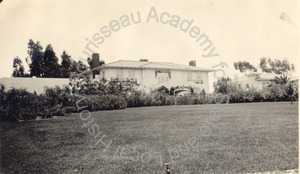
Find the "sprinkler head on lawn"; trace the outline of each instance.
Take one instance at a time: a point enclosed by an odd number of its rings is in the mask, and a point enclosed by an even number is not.
[[[169,167],[170,163],[165,163],[166,169],[166,174],[170,174],[170,168]]]

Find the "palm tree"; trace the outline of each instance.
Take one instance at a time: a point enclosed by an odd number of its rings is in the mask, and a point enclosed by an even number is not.
[[[288,100],[288,99],[292,100],[292,95],[288,94],[290,93],[289,87],[291,82],[290,83],[290,78],[286,75],[282,75],[280,76],[275,78],[271,80],[272,84],[267,87],[270,87],[272,92],[274,95],[274,100],[278,97],[284,99],[284,100]]]
[[[279,77],[276,76],[273,80],[272,78],[271,82],[273,82],[278,85],[287,85],[289,83],[290,79],[291,78],[287,77],[287,75],[282,75]]]

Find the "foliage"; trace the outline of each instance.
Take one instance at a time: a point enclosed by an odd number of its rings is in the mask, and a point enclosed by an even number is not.
[[[219,78],[217,82],[214,82],[214,92],[217,93],[224,93],[222,94],[228,93],[228,88],[230,80],[229,78],[221,78],[220,80]]]
[[[72,91],[73,94],[88,95],[103,95],[107,94],[119,96],[124,96],[124,98],[127,94],[134,93],[137,89],[138,85],[137,82],[128,80],[124,81],[121,81],[117,78],[112,78],[112,79],[108,81],[105,79],[101,79],[100,81],[87,79],[85,78],[81,78],[74,76],[71,80],[70,84]]]
[[[277,59],[273,60],[269,58],[261,58],[260,60],[260,64],[259,66],[263,72],[270,73],[274,73],[279,75],[281,74],[285,74],[289,72],[291,72],[295,70],[294,64],[291,64],[287,59],[281,60]]]
[[[78,105],[83,106],[88,106],[84,109],[86,109],[90,111],[95,111],[108,110],[125,109],[127,105],[125,98],[121,96],[109,95],[105,95],[97,96],[91,95],[93,96],[85,96],[86,98],[80,102],[79,101]]]
[[[57,86],[53,88],[45,88],[44,93],[45,94],[41,94],[41,96],[45,96],[46,99],[48,104],[53,106],[54,105],[59,105],[62,107],[64,107],[75,106],[76,102],[76,98],[77,99],[74,95],[70,95],[70,88],[67,86],[66,86],[63,88]]]
[[[233,103],[252,102],[258,102],[263,101],[263,98],[261,98],[261,93],[259,91],[252,89],[249,90],[241,90],[231,91],[227,94],[230,96],[230,102]]]
[[[162,86],[158,88],[157,87],[156,91],[161,92],[167,94],[171,93],[170,92],[168,88],[164,86]]]
[[[55,53],[51,45],[49,43],[46,48],[43,55],[43,63],[44,61],[43,69],[44,73],[43,77],[48,78],[59,78],[61,77],[61,73],[60,71],[61,67],[58,62],[58,58],[57,58]]]
[[[72,72],[76,72],[77,62],[71,59],[71,56],[64,50],[62,55],[61,56],[61,76],[62,78],[66,78],[70,77],[70,76]]]
[[[277,76],[273,79],[270,81],[274,83],[272,84],[281,85],[287,85],[289,83],[290,79],[291,78],[287,77],[287,75],[282,75],[278,77]]]
[[[95,65],[93,65],[93,62],[91,58],[89,56],[87,59],[88,65],[89,63],[90,69],[96,68],[95,67]],[[100,60],[99,64],[100,62],[100,66],[104,65],[105,63],[105,61],[101,60]]]
[[[272,82],[272,84],[262,90],[257,90],[253,89],[247,90],[231,90],[227,93],[230,95],[230,102],[232,103],[253,102],[265,102],[278,101],[282,101],[297,100],[298,98],[298,83],[288,82],[287,84],[277,83]]]
[[[72,73],[76,73],[77,71],[77,67],[78,63],[70,58],[72,57],[68,55],[66,51],[63,51],[63,54],[61,56],[61,64],[58,63],[58,59],[53,49],[51,44],[47,44],[45,51],[43,51],[43,48],[39,41],[35,42],[31,39],[30,38],[28,45],[28,52],[29,58],[26,58],[26,61],[29,66],[30,72],[30,74],[23,73],[25,72],[25,70],[21,60],[17,57],[14,59],[13,64],[14,70],[12,76],[15,77],[33,77],[58,78],[69,78]]]
[[[150,102],[147,106],[147,97],[146,94],[141,91],[135,90],[137,91],[135,91],[130,94],[126,95],[127,108],[128,107],[135,107],[148,106],[151,105],[151,99],[150,97]]]
[[[63,115],[69,112],[76,112],[75,104],[76,102],[76,97],[69,95],[68,88],[61,89],[59,86],[54,88],[48,88],[45,90],[45,94],[37,95],[36,93],[32,93],[28,92],[24,89],[11,89],[5,92],[3,87],[1,90],[1,109],[0,107],[1,115],[1,121],[15,121],[35,119],[38,115],[43,118],[50,117],[56,115],[56,116]]]
[[[44,73],[43,65],[45,64],[43,57],[43,48],[38,40],[36,43],[31,39],[30,39],[28,44],[28,48],[29,60],[27,57],[26,60],[29,66],[30,70],[30,76],[43,77]]]
[[[246,90],[235,90],[229,82],[228,84],[228,79],[220,79],[218,87],[214,94],[207,94],[203,89],[200,94],[196,93],[188,93],[184,95],[170,95],[172,90],[165,87],[161,87],[148,93],[138,90],[136,82],[128,81],[120,81],[117,79],[112,79],[109,81],[103,79],[99,81],[84,81],[84,79],[73,79],[70,86],[63,87],[45,88],[44,93],[39,95],[35,93],[30,93],[23,89],[12,89],[5,92],[2,86],[0,93],[1,97],[0,103],[1,121],[14,121],[35,119],[38,116],[44,118],[62,115],[72,112],[77,112],[76,104],[84,106],[90,111],[121,109],[128,107],[155,106],[176,105],[190,105],[205,104],[224,103],[228,102],[228,95],[231,103],[251,102],[274,101],[280,101],[297,100],[298,96],[298,83],[291,82],[288,78],[283,76],[275,79],[269,87],[259,91],[254,89]],[[177,87],[173,87],[174,91]],[[225,86],[223,90],[222,85]],[[80,99],[85,98],[84,101]]]
[[[185,95],[181,95],[177,96],[175,101],[176,105],[190,105],[192,103],[191,96],[192,95],[186,94]],[[197,104],[196,102],[195,104]]]
[[[25,71],[21,58],[20,60],[19,57],[15,57],[13,61],[13,66],[14,70],[13,71],[12,77],[28,77],[29,75],[30,74],[26,74]]]
[[[254,70],[254,72],[257,72],[257,70],[253,65],[246,61],[239,61],[234,63],[234,67],[235,69],[240,71],[241,72],[245,72],[247,70]]]
[[[151,105],[154,106],[159,106],[170,105],[175,103],[173,98],[175,97],[173,96],[168,95],[170,94],[165,93],[165,91],[158,91],[154,90],[156,91],[152,91],[150,95],[152,98],[152,100]]]
[[[28,120],[33,119],[37,116],[37,112],[36,107],[39,103],[37,95],[28,92],[24,89],[11,89],[6,92],[5,93],[3,87],[1,90],[1,109],[0,107],[1,116],[0,120],[3,121],[11,121]]]

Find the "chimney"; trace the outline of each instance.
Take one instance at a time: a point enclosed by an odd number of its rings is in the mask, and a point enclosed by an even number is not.
[[[196,61],[195,60],[191,60],[189,63],[189,66],[193,66],[196,67]]]
[[[90,68],[92,69],[100,66],[100,58],[99,53],[93,53],[92,56],[91,64]],[[92,74],[93,72],[93,79],[95,79],[95,75],[98,74],[100,74],[99,70],[93,70]]]
[[[100,58],[99,53],[93,53],[92,56],[92,64],[91,62],[92,66],[91,68],[95,68],[100,66]]]

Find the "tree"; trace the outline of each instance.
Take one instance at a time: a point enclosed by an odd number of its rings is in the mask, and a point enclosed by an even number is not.
[[[240,71],[241,72],[245,72],[247,70],[254,70],[254,72],[257,72],[257,70],[253,65],[246,61],[238,61],[240,62],[235,62],[234,65],[235,69]]]
[[[271,82],[275,83],[277,85],[287,85],[289,83],[290,79],[287,75],[282,75],[278,77],[277,76],[272,79]]]
[[[294,91],[291,84],[290,79],[288,76],[289,73],[295,70],[294,64],[291,64],[287,59],[281,60],[277,59],[273,60],[269,58],[261,58],[260,61],[260,65],[259,65],[262,71],[268,73],[273,73],[278,75],[280,75],[271,80],[272,84],[268,86],[270,90],[272,95],[274,96],[274,100],[278,99],[281,100],[291,100],[291,104]]]
[[[28,53],[29,57],[26,58],[26,61],[29,66],[30,70],[30,74],[24,73],[24,68],[21,60],[17,56],[14,60],[14,65],[13,63],[14,69],[12,76],[17,77],[24,77],[24,76],[28,77],[36,76],[34,77],[57,78],[69,78],[72,72],[77,73],[77,67],[78,63],[76,61],[72,60],[70,55],[68,55],[66,51],[63,51],[61,64],[59,64],[58,60],[51,44],[48,44],[44,52],[42,47],[39,41],[34,42],[31,38],[28,43]],[[82,64],[78,67],[84,70],[87,67]]]
[[[14,70],[12,76],[13,77],[24,77],[29,76],[23,71],[25,71],[22,61],[17,57],[15,57],[13,61],[13,66]]]
[[[282,75],[278,77],[276,77],[270,81],[273,82],[267,87],[269,88],[271,93],[273,96],[274,100],[282,100],[286,101],[290,99],[290,95],[288,94],[289,90],[289,84],[291,84],[290,79],[287,75]]]
[[[72,63],[73,63],[71,59],[71,56],[68,55],[66,51],[63,51],[63,54],[61,56],[62,61],[61,62],[61,74],[63,78],[67,78],[70,77],[72,67]],[[75,68],[76,70],[76,67]]]
[[[72,62],[71,69],[70,71],[73,72],[77,72],[77,67],[78,63],[77,62],[73,60]]]
[[[60,69],[61,69],[59,64],[58,62],[58,58],[57,58],[53,49],[50,43],[46,48],[43,57],[43,63],[44,63],[42,67],[44,72],[43,76],[41,77],[52,78],[57,78],[61,77]]]
[[[43,66],[45,63],[43,57],[43,49],[39,42],[37,40],[36,44],[32,39],[30,39],[28,45],[28,52],[30,60],[27,58],[26,57],[26,62],[28,63],[30,70],[30,76],[43,77],[45,72],[43,68]]]
[[[84,64],[80,59],[77,64],[76,62],[76,67],[75,68],[77,73],[77,71],[81,72],[87,70],[88,70],[89,66],[88,68],[88,65]]]
[[[228,88],[230,79],[228,78],[221,78],[223,79],[218,79],[218,81],[214,83],[214,92],[217,93],[227,94],[228,92]]]
[[[260,64],[259,66],[263,72],[270,73],[274,73],[278,75],[285,74],[286,74],[295,70],[294,64],[291,64],[286,58],[283,60],[281,60],[277,59],[273,60],[269,58],[261,58],[260,60]]]

